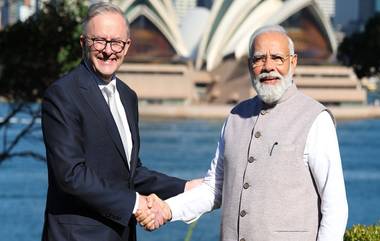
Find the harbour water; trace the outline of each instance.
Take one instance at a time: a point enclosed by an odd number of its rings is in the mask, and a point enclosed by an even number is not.
[[[140,123],[141,139],[141,158],[145,166],[179,177],[189,179],[203,176],[207,170],[214,153],[222,121],[186,120],[145,120]],[[380,222],[380,119],[355,121],[339,122],[337,128],[349,205],[349,217],[348,226],[359,223],[368,225]],[[10,241],[33,241],[40,240],[47,183],[46,163],[30,159],[15,158],[0,164],[0,239]],[[139,228],[139,241],[183,241],[190,225],[178,222],[166,224],[162,229],[154,232],[147,232]],[[194,227],[191,240],[202,241],[217,241],[219,236],[220,210],[203,215]],[[20,149],[31,148],[40,152],[44,152],[43,144],[34,139],[21,142]]]

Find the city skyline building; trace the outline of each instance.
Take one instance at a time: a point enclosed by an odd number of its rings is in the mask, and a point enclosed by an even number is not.
[[[23,1],[17,0],[3,0],[1,5],[0,3],[0,29],[1,29],[6,26],[9,25],[13,24],[19,20],[24,21],[36,12],[40,6],[41,1],[45,1],[43,0],[21,0]]]
[[[331,20],[333,20],[335,16],[335,10],[336,12],[335,5],[335,0],[316,0],[317,3],[320,7],[322,11],[326,16],[327,17]]]
[[[333,20],[336,31],[341,31],[348,35],[352,34],[353,32],[362,31],[367,20],[375,14],[380,12],[380,0],[336,0],[336,14],[334,20]]]

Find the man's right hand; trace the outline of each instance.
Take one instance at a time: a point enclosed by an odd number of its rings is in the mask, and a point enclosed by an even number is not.
[[[142,216],[140,215],[144,214],[144,225],[139,222],[141,226],[144,226],[144,228],[149,230],[154,229],[155,219],[155,214],[151,208],[153,207],[153,203],[151,202],[152,201],[148,202],[148,196],[140,195],[139,196],[139,203],[138,208],[135,214],[136,220],[137,218],[137,216]]]
[[[144,199],[141,203],[145,204],[146,208],[140,208],[140,205],[135,215],[136,219],[140,224],[142,226],[147,230],[152,231],[159,228],[164,224],[171,219],[171,211],[168,205],[155,194],[152,194],[146,197],[142,195],[140,198]]]

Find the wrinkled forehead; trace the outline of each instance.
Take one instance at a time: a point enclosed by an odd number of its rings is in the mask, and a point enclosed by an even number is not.
[[[126,21],[124,17],[118,13],[112,12],[105,12],[96,15],[89,20],[86,31],[90,34],[104,35],[108,35],[106,36],[99,36],[102,37],[106,37],[109,35],[112,37],[128,37],[128,27]]]
[[[252,54],[254,55],[271,54],[282,54],[284,55],[289,54],[289,44],[287,36],[285,34],[277,32],[266,32],[257,36],[254,40],[252,44]]]

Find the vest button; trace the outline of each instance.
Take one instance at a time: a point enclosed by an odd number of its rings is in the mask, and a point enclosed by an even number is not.
[[[244,189],[248,189],[250,187],[249,183],[244,183],[243,187]]]
[[[248,160],[249,163],[253,163],[255,160],[256,159],[252,156],[250,156]]]
[[[261,136],[261,132],[257,131],[254,136],[257,138],[260,138]]]
[[[240,213],[240,216],[243,217],[248,213],[244,210],[243,209]]]
[[[241,238],[240,241],[246,241],[245,238]]]

